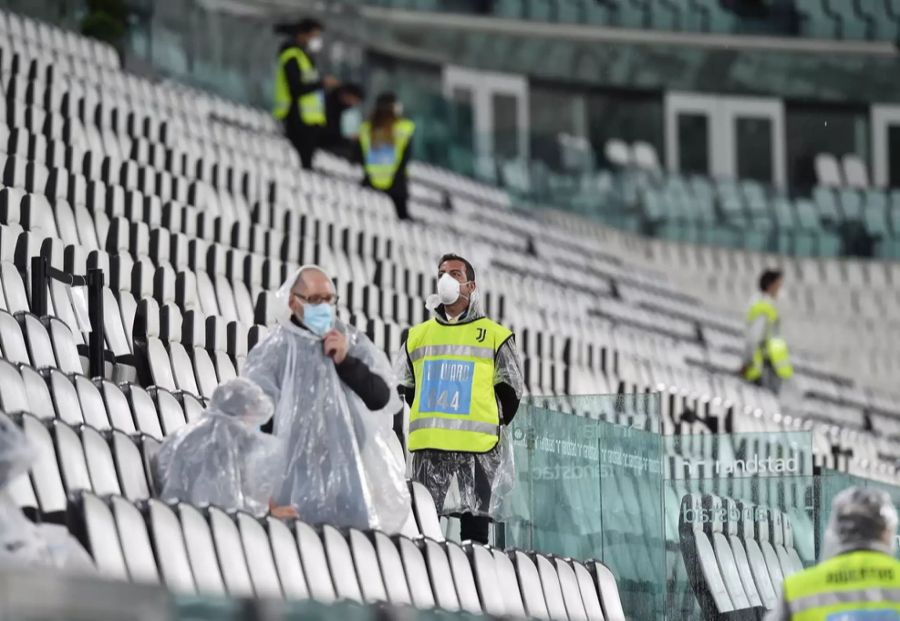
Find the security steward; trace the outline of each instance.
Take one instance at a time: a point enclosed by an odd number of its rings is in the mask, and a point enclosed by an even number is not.
[[[323,47],[322,33],[324,28],[321,22],[307,18],[293,24],[280,25],[276,30],[290,37],[281,48],[276,72],[273,117],[283,122],[285,134],[298,152],[303,168],[311,169],[314,156],[326,124],[325,89],[337,87],[338,82],[331,76],[320,77],[314,57]]]
[[[783,273],[778,270],[766,270],[759,279],[760,296],[752,303],[747,315],[747,330],[745,343],[744,362],[741,373],[747,381],[777,393],[784,381],[794,376],[787,345],[780,333],[780,319],[775,300],[784,281]]]
[[[363,184],[367,186],[386,193],[393,200],[398,219],[408,219],[408,195],[407,168],[411,155],[411,141],[415,131],[415,124],[410,120],[402,117],[403,111],[402,105],[393,93],[383,93],[377,98],[374,110],[370,118],[361,125],[359,135],[359,151],[358,159],[363,165],[365,176]]]
[[[513,421],[523,392],[523,377],[512,332],[484,316],[479,303],[474,270],[470,262],[459,256],[447,253],[439,261],[437,295],[430,296],[427,305],[435,313],[432,319],[411,328],[399,358],[399,384],[410,407],[407,446],[413,455],[412,476],[429,490],[440,514],[460,516],[461,539],[488,543],[490,521],[498,506],[501,483],[514,477],[511,461],[505,459],[500,442],[500,427]],[[459,497],[447,498],[453,480],[458,482]]]
[[[814,567],[785,578],[781,603],[766,617],[766,621],[895,621],[900,619],[900,562],[894,558],[898,517],[894,504],[886,492],[870,488],[853,487],[840,492],[833,501],[831,515],[824,539],[823,561]]]

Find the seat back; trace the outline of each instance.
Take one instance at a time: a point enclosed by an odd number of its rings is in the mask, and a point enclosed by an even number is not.
[[[283,594],[269,539],[261,523],[255,517],[240,511],[237,515],[237,522],[255,593],[258,598],[282,598]]]
[[[324,548],[321,540],[312,527],[302,521],[295,521],[293,524],[302,565],[307,581],[311,597],[316,600],[325,603],[334,602],[337,598]]]
[[[526,615],[531,618],[547,619],[551,618],[544,600],[540,577],[534,562],[523,552],[519,550],[508,552],[513,560]]]
[[[750,604],[742,585],[738,568],[730,545],[724,533],[725,508],[720,497],[708,494],[703,497],[704,516],[709,516],[708,520],[703,521],[704,532],[711,540],[720,571],[727,590],[735,609],[749,608]]]
[[[133,433],[136,431],[130,408],[127,399],[118,386],[112,382],[104,379],[105,380],[93,380],[99,386],[105,404],[105,408],[112,428],[127,433]]]
[[[53,421],[53,428],[60,468],[64,485],[69,494],[79,490],[93,490],[82,443],[76,431],[61,421]]]
[[[121,540],[126,565],[131,581],[158,584],[160,579],[146,524],[140,512],[133,504],[121,497],[112,497],[110,503],[119,533],[128,533]]]
[[[790,559],[792,573],[801,572],[804,568],[802,561],[794,545],[794,533],[793,522],[790,516],[786,514],[783,517],[784,539],[784,544]]]
[[[196,593],[196,588],[181,526],[175,514],[169,506],[157,499],[148,499],[147,504],[147,517],[150,527],[157,563],[166,586],[171,590],[182,593]]]
[[[28,396],[22,377],[17,369],[12,363],[5,359],[0,359],[0,405],[5,412],[9,413],[30,411]],[[3,313],[0,313],[1,318]]]
[[[225,595],[226,591],[218,561],[215,547],[209,525],[203,515],[197,508],[185,503],[178,503],[177,509],[190,563],[192,569],[197,591],[202,594],[217,595]]]
[[[115,465],[109,445],[103,437],[97,431],[84,425],[81,430],[81,436],[86,462],[94,492],[99,495],[120,495],[121,491],[116,473]]]
[[[31,468],[31,475],[35,493],[42,512],[49,513],[65,511],[66,505],[66,493],[62,481],[53,442],[49,432],[42,422],[29,415],[23,415],[22,420],[23,429],[36,454],[36,458]]]
[[[782,574],[786,577],[793,573],[793,565],[790,557],[784,544],[784,517],[781,511],[773,508],[769,513],[769,520],[768,524],[770,532],[772,536],[773,546],[777,555]]]
[[[753,504],[738,501],[737,505],[738,509],[740,537],[746,551],[754,581],[762,603],[767,609],[771,609],[777,605],[777,598],[772,580],[766,565],[765,558],[755,537],[755,523],[757,507]]]
[[[331,574],[338,597],[342,599],[363,603],[363,597],[357,577],[351,552],[347,542],[338,530],[331,526],[327,525],[322,528],[322,537]]]
[[[756,513],[756,537],[765,560],[766,567],[771,577],[773,586],[778,590],[783,583],[784,577],[779,560],[778,556],[772,544],[771,534],[769,528],[769,516],[772,509],[762,505],[758,505]]]
[[[494,549],[492,553],[494,558],[494,563],[500,589],[503,596],[506,614],[514,617],[523,618],[528,616],[519,586],[519,582],[516,571],[511,559],[504,552]]]
[[[358,530],[352,528],[349,533],[349,543],[359,584],[363,598],[367,603],[384,602],[389,601],[375,548],[367,536]],[[403,578],[402,572],[399,577]]]
[[[420,543],[424,548],[426,561],[435,599],[439,608],[452,612],[460,610],[460,597],[457,592],[461,583],[467,598],[467,604],[472,605],[479,608],[477,592],[470,568],[467,575],[461,570],[458,578],[452,568],[447,551],[438,543],[427,538]],[[463,552],[462,561],[468,568],[468,560]],[[459,552],[463,551],[457,546],[453,546]]]
[[[78,498],[77,503],[83,529],[79,534],[81,542],[90,553],[99,572],[103,577],[118,580],[128,580],[128,573],[115,521],[109,507],[98,497],[89,493],[82,493]]]
[[[727,536],[735,561],[744,591],[751,607],[757,607],[762,606],[762,601],[755,583],[745,547],[738,536],[738,532],[740,521],[737,504],[732,498],[724,499],[726,510],[726,520],[725,524]]]
[[[443,541],[444,537],[433,499],[425,486],[418,482],[414,481],[411,484],[411,491],[414,509],[419,528],[419,532],[424,536],[439,541]]]
[[[253,597],[254,593],[253,584],[249,573],[240,535],[234,521],[222,510],[211,506],[208,510],[208,518],[225,584],[229,595],[236,597]]]
[[[683,559],[692,585],[705,614],[715,614],[732,611],[734,608],[723,579],[713,547],[703,530],[703,521],[702,500],[700,494],[686,494],[682,500],[682,508],[679,518],[679,534]]]
[[[602,607],[594,581],[588,569],[581,563],[577,561],[569,561],[575,573],[587,617],[591,621],[605,621]]]
[[[308,599],[310,596],[295,540],[288,525],[280,519],[270,516],[267,520],[270,542],[275,563],[285,597],[289,599]]]
[[[133,501],[146,499],[150,497],[150,489],[147,481],[139,448],[131,438],[121,431],[115,430],[111,434],[112,451],[122,493],[128,499]]]
[[[395,605],[412,605],[412,600],[404,566],[396,546],[388,536],[381,532],[376,531],[372,535],[377,556],[383,578],[388,600]]]
[[[558,574],[551,560],[544,556],[539,554],[535,554],[535,559],[538,572],[541,582],[544,599],[551,619],[564,619],[568,618],[565,602]]]
[[[78,375],[73,378],[73,382],[81,405],[81,409],[85,423],[97,429],[102,431],[110,429],[110,422],[102,396],[96,386],[91,380],[84,376]]]
[[[428,610],[436,606],[435,598],[429,577],[429,572],[422,551],[416,543],[403,536],[397,536],[395,539],[407,578],[412,605],[419,609]],[[449,574],[449,565],[447,569]]]
[[[577,578],[572,568],[564,559],[556,558],[555,561],[556,569],[560,579],[560,584],[568,616],[571,621],[587,621],[588,617],[582,600]]]
[[[485,613],[498,616],[506,615],[506,603],[503,593],[496,587],[500,583],[494,558],[490,550],[483,546],[476,544],[466,544],[464,548],[469,557],[474,573],[481,605]]]
[[[592,561],[587,564],[588,569],[596,581],[601,603],[606,621],[625,621],[625,617],[617,583],[612,571],[605,565],[598,561]]]

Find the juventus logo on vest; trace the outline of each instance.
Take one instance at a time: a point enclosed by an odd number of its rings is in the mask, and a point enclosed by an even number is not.
[[[476,341],[480,343],[485,341],[486,336],[486,329],[484,328],[477,328],[477,332]]]

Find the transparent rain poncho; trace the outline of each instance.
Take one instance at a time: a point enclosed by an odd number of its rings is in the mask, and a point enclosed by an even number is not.
[[[283,312],[278,325],[248,355],[242,374],[257,383],[275,401],[274,434],[287,442],[288,459],[283,484],[275,497],[277,504],[294,506],[302,519],[308,522],[377,529],[390,533],[399,532],[410,512],[410,498],[403,465],[391,452],[392,417],[401,407],[388,357],[354,327],[338,322],[335,327],[347,336],[349,356],[357,359],[386,382],[391,395],[388,405],[372,412],[357,395],[340,380],[334,362],[323,353],[322,338],[291,322],[288,300],[291,289],[300,273],[299,269],[276,294],[276,301]]]
[[[831,513],[824,537],[823,550],[823,560],[851,551],[863,549],[877,550],[893,556],[896,545],[896,533],[898,525],[898,514],[889,494],[881,490],[858,487],[852,487],[842,491],[836,495],[832,503]]]
[[[36,456],[26,436],[5,417],[0,416],[0,567],[49,567],[69,572],[94,573],[95,569],[92,559],[66,528],[56,525],[37,525],[28,520],[7,492],[8,484],[20,476],[24,476]]]
[[[435,450],[422,450],[412,453],[412,479],[423,484],[431,494],[440,515],[470,514],[488,516],[495,520],[504,520],[515,513],[507,501],[516,483],[516,474],[512,443],[507,425],[500,426],[499,443],[490,451],[483,453],[456,452]],[[524,378],[514,339],[509,339],[497,352],[494,373],[494,385],[508,384],[521,400],[524,388]],[[401,386],[411,388],[416,384],[404,343],[394,360],[395,371]],[[472,295],[469,310],[463,321],[473,321],[484,317],[480,294],[477,289]],[[426,307],[435,314],[440,304],[438,296],[427,296]]]
[[[284,470],[285,457],[284,444],[281,440],[258,430],[259,426],[266,423],[273,414],[272,400],[252,381],[238,377],[222,384],[214,390],[207,410],[202,418],[180,429],[164,441],[156,457],[156,468],[163,499],[184,501],[196,505],[212,505],[228,510],[244,510],[256,515],[265,514]]]

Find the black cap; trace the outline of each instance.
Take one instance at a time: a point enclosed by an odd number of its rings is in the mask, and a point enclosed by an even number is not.
[[[319,20],[312,18],[303,18],[299,20],[291,22],[283,22],[275,25],[274,29],[275,33],[291,36],[299,34],[306,34],[318,30],[324,30],[324,25]]]

